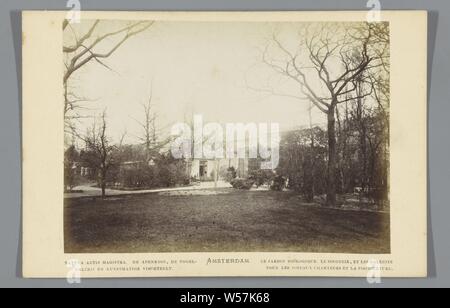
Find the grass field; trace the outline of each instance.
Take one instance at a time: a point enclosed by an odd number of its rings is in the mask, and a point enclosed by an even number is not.
[[[174,196],[157,194],[153,194],[113,197],[104,200],[91,198],[77,199],[66,199],[65,210],[65,253],[135,253],[158,252],[301,252],[382,254],[390,252],[390,214],[369,212],[335,210],[303,204],[297,197],[287,192],[243,191],[223,190],[221,195],[178,195]]]

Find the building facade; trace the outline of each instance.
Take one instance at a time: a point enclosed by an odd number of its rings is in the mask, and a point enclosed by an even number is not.
[[[248,177],[249,171],[249,158],[242,159],[238,158],[234,158],[232,159],[193,159],[187,163],[187,171],[191,179],[199,181],[207,181],[224,180],[228,170],[231,168],[235,168],[237,177],[242,178]]]

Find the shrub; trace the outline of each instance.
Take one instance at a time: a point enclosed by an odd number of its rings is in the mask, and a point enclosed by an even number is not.
[[[234,180],[235,180],[237,176],[237,172],[235,168],[233,167],[229,167],[231,168],[226,169],[224,176],[225,180],[229,183],[230,183]]]
[[[135,168],[131,168],[129,169],[125,169],[120,171],[118,177],[119,181],[122,185],[123,186],[129,188],[143,188],[147,186],[148,185],[147,180],[147,171],[149,170]]]
[[[65,151],[64,156],[64,177],[65,191],[72,191],[74,187],[80,183],[80,177],[76,163],[79,159],[79,154],[75,147],[71,146]]]
[[[233,188],[243,190],[250,190],[253,186],[255,182],[254,181],[254,180],[249,179],[235,178],[237,179],[233,179],[230,183],[233,187]]]
[[[73,167],[73,166],[66,163],[65,162],[64,169],[64,177],[65,191],[68,192],[72,191],[74,187],[75,187],[81,182],[80,177],[77,172],[77,169]]]
[[[286,182],[286,178],[285,178],[282,176],[279,175],[275,177],[271,186],[271,190],[276,191],[281,191],[285,188]]]
[[[265,170],[259,169],[261,170],[256,170],[251,172],[249,178],[250,179],[254,181],[257,187],[259,187],[266,184],[270,184],[274,177],[274,174],[272,170]]]
[[[127,168],[122,168],[118,174],[117,182],[121,184],[122,187],[137,189],[147,189],[167,187],[171,187],[190,184],[190,179],[186,172],[186,167],[183,162],[180,162],[160,159],[153,167],[145,164],[146,163],[141,163],[135,166]]]

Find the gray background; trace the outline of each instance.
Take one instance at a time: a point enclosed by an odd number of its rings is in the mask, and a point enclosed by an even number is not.
[[[67,284],[65,280],[29,280],[21,279],[21,119],[21,45],[20,41],[21,25],[20,11],[33,9],[66,10],[66,0],[0,0],[0,66],[1,70],[0,91],[0,287],[74,287]],[[382,9],[424,9],[429,11],[429,108],[429,250],[429,279],[384,279],[381,287],[450,287],[450,243],[448,239],[450,234],[450,207],[448,203],[450,183],[450,165],[448,161],[450,154],[449,138],[450,124],[449,118],[450,110],[449,97],[450,53],[449,34],[450,0],[381,0]],[[221,0],[154,0],[81,0],[82,10],[346,10],[365,10],[367,0],[276,0]],[[145,279],[83,280],[80,287],[274,287],[375,287],[366,283],[365,279],[340,279],[270,278],[220,279]]]

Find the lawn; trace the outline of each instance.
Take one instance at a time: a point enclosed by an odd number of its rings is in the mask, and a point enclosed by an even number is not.
[[[65,253],[139,253],[162,252],[303,252],[383,254],[390,252],[390,216],[385,213],[350,211],[323,208],[302,203],[298,197],[289,192],[235,191],[230,189],[216,195],[178,195],[150,194],[108,198],[104,200],[90,198],[66,199],[64,218],[65,228]]]

